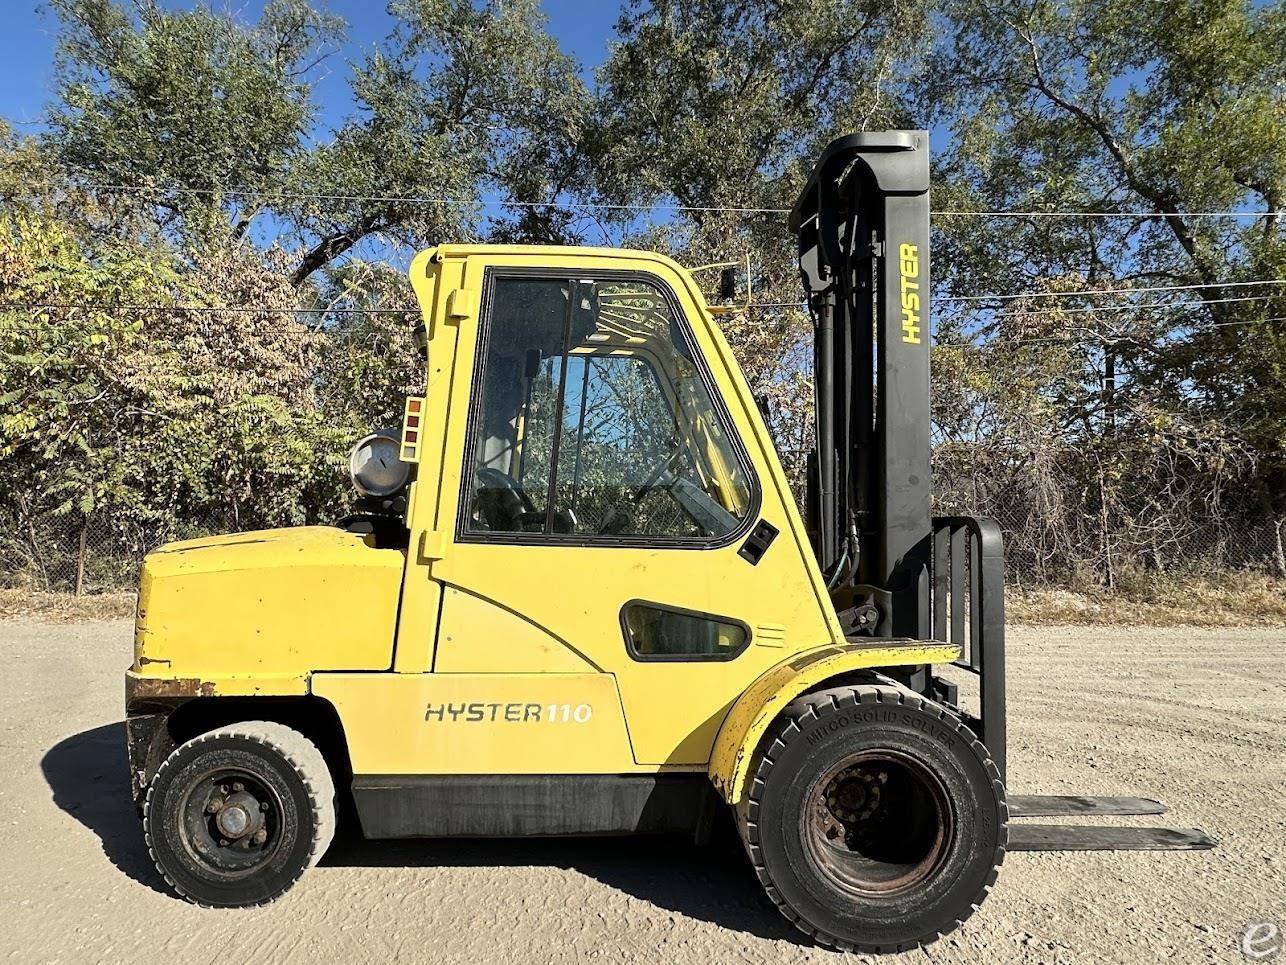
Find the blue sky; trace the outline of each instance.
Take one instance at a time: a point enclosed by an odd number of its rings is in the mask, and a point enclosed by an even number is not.
[[[30,0],[3,0],[4,29],[0,31],[0,115],[26,132],[35,131],[43,108],[50,98],[51,69],[58,21],[45,4]],[[349,41],[345,49],[327,61],[317,73],[315,95],[325,125],[337,122],[348,109],[346,62],[356,60],[387,33],[390,23],[381,0],[316,0],[347,22]],[[587,73],[604,58],[618,12],[618,3],[587,0],[542,0],[553,33],[564,50],[579,61]],[[238,16],[251,21],[257,19],[263,0],[211,0],[212,8],[236,10]],[[194,3],[161,0],[166,6],[189,7]]]

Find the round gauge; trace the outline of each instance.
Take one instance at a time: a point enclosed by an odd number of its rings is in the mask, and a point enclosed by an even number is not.
[[[400,443],[397,434],[389,430],[381,430],[364,437],[352,448],[349,464],[352,481],[358,492],[365,496],[384,497],[392,495],[405,486],[410,476],[410,465],[400,460]]]

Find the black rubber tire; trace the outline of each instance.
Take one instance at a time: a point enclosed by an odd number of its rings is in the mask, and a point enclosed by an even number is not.
[[[842,950],[875,953],[903,951],[926,945],[961,924],[978,907],[994,883],[1006,850],[1008,812],[1004,787],[986,749],[960,719],[941,706],[895,686],[870,685],[821,691],[792,703],[769,738],[753,778],[741,827],[751,862],[770,899],[793,924],[822,945]],[[840,890],[819,869],[806,844],[802,817],[813,783],[845,756],[865,750],[891,750],[912,758],[939,780],[954,815],[954,833],[936,869],[911,890],[897,895],[858,897]]]
[[[177,747],[161,765],[148,789],[144,805],[144,831],[150,855],[168,884],[182,897],[206,907],[243,907],[267,904],[284,894],[302,874],[320,860],[335,834],[335,791],[332,776],[322,754],[308,738],[283,724],[266,721],[246,721],[203,734]],[[275,791],[284,811],[280,816],[280,841],[269,863],[248,876],[229,881],[214,874],[185,847],[179,832],[182,799],[197,773],[219,766],[229,766],[248,771]]]

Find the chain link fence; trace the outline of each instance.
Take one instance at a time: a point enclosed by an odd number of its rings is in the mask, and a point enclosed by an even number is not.
[[[166,542],[209,534],[217,528],[170,525],[144,526],[92,519],[84,521],[65,516],[47,516],[37,519],[18,519],[7,513],[0,536],[0,585],[22,586],[49,592],[93,593],[131,589],[137,586],[139,564],[147,553]]]
[[[981,484],[974,478],[942,478],[937,479],[934,513],[990,516],[998,521],[1006,538],[1007,580],[1017,585],[1110,586],[1128,572],[1219,572],[1248,568],[1282,574],[1283,527],[1250,492],[1230,492],[1212,501],[1208,495],[1187,505],[1134,495],[1133,499],[1103,506],[1092,494],[1009,489]],[[148,526],[105,519],[78,520],[65,515],[26,519],[10,512],[0,518],[0,583],[47,591],[90,593],[129,589],[136,585],[138,565],[146,553],[165,542],[229,531],[225,520],[201,524],[158,523]]]
[[[1001,493],[974,500],[950,491],[936,500],[936,513],[989,516],[999,522],[1005,537],[1007,583],[1018,585],[1114,586],[1125,576],[1142,571],[1158,573],[1211,573],[1253,569],[1285,576],[1282,521],[1275,520],[1255,498],[1235,495],[1224,497],[1217,513],[1195,508],[1174,507],[1166,514],[1095,512],[1090,506],[1079,512],[1055,511],[1027,494]]]

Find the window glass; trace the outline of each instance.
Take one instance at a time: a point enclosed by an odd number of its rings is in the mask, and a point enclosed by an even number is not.
[[[624,608],[622,621],[628,650],[635,659],[698,658],[727,659],[739,654],[749,641],[749,633],[744,625],[708,615],[676,610],[640,603],[631,603]]]
[[[557,396],[562,373],[562,349],[567,313],[569,283],[559,280],[506,278],[496,286],[491,307],[492,323],[486,351],[474,440],[474,468],[468,529],[499,532],[541,532],[545,530]]]
[[[475,532],[550,533],[592,537],[710,538],[732,533],[748,515],[753,497],[749,478],[719,421],[716,408],[665,298],[657,287],[645,282],[602,279],[546,280],[500,277],[495,283],[474,440],[474,465],[467,530]]]

